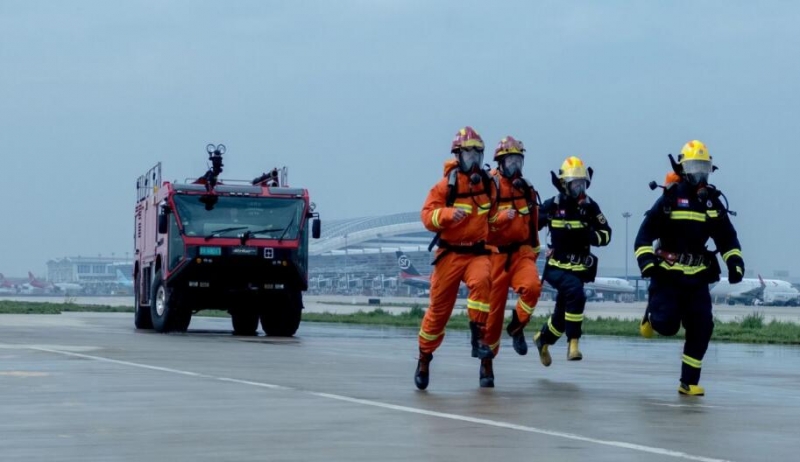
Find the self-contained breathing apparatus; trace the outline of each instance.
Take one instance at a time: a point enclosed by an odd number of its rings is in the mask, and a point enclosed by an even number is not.
[[[494,176],[495,187],[497,192],[497,203],[506,202],[513,202],[519,199],[524,199],[530,216],[528,223],[529,227],[529,238],[527,242],[518,242],[503,246],[498,246],[498,252],[508,254],[504,268],[509,272],[512,261],[512,256],[516,252],[524,245],[529,245],[535,248],[539,247],[538,230],[538,210],[541,205],[541,199],[539,194],[530,181],[520,176],[513,179],[512,184],[513,188],[521,192],[520,196],[513,195],[509,197],[503,197],[501,194],[500,179],[498,176]]]
[[[491,208],[493,200],[491,192],[492,180],[485,168],[472,173],[469,177],[470,191],[465,193],[458,193],[458,177],[459,169],[455,168],[449,171],[448,176],[446,203],[446,207],[453,207],[458,198],[471,198],[474,204],[481,210],[487,210]],[[434,260],[431,264],[436,265],[448,252],[461,253],[465,253],[479,255],[487,255],[490,253],[485,247],[485,242],[481,242],[468,246],[463,246],[451,244],[441,240],[441,232],[438,232],[434,237],[428,247],[429,253],[437,245],[444,250]],[[485,194],[489,199],[489,205],[485,206],[478,204],[475,197]],[[472,190],[473,186],[482,184],[484,190],[476,191]]]

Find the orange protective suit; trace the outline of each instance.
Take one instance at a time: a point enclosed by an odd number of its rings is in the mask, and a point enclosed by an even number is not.
[[[492,254],[492,283],[490,299],[490,311],[482,342],[490,346],[496,356],[499,348],[509,287],[511,287],[519,296],[515,309],[520,324],[519,329],[527,325],[538,301],[542,288],[536,264],[540,247],[538,235],[538,207],[536,203],[536,192],[532,192],[532,211],[529,206],[524,191],[514,187],[511,180],[495,172],[494,176],[499,179],[499,194],[490,213],[490,231],[487,243],[498,248],[498,253]],[[509,218],[509,210],[515,210],[515,217]]]
[[[452,207],[447,207],[448,181],[451,170],[458,168],[458,161],[452,160],[445,163],[444,178],[431,188],[422,209],[421,218],[424,225],[430,231],[439,233],[439,248],[436,255],[436,264],[431,277],[430,304],[424,316],[419,334],[420,352],[433,353],[444,339],[446,324],[452,313],[461,281],[465,282],[469,292],[467,305],[470,321],[481,324],[485,323],[489,313],[489,306],[491,263],[488,251],[480,251],[487,239],[489,214],[491,207],[491,199],[482,183],[471,185],[468,175],[458,172],[456,176],[457,197]],[[457,208],[468,214],[458,222],[453,219]]]

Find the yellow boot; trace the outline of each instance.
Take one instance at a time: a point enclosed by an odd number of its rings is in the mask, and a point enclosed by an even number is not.
[[[704,388],[698,385],[688,385],[681,382],[678,389],[679,394],[690,396],[704,396],[705,393]]]
[[[582,354],[579,349],[578,345],[580,340],[576,339],[570,339],[568,345],[568,350],[567,359],[570,361],[577,361],[582,359]]]
[[[654,330],[647,314],[646,313],[640,324],[640,328],[639,328],[641,336],[648,339],[654,337]]]
[[[533,341],[539,353],[541,363],[546,367],[550,366],[552,362],[551,356],[548,350],[549,345],[543,343],[541,336],[541,332],[537,332],[534,337]]]

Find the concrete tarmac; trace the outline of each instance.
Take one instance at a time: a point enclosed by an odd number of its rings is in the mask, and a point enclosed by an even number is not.
[[[296,338],[232,337],[228,318],[194,318],[188,333],[164,335],[134,330],[131,314],[71,313],[59,315],[0,315],[0,461],[398,461],[544,460],[549,461],[722,461],[797,460],[800,455],[800,347],[712,344],[704,361],[703,383],[707,397],[681,397],[676,392],[682,345],[679,341],[586,337],[582,340],[583,362],[566,362],[564,341],[553,347],[554,363],[549,369],[539,365],[537,355],[516,356],[506,339],[495,365],[496,389],[478,388],[478,361],[469,357],[467,333],[452,332],[434,356],[430,389],[422,393],[414,388],[412,376],[416,362],[416,329],[373,328],[303,323]]]

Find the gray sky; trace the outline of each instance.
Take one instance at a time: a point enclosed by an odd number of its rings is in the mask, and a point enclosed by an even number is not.
[[[419,210],[430,186],[440,178],[452,135],[464,124],[475,126],[491,148],[507,133],[524,141],[528,149],[525,172],[545,197],[554,194],[548,175],[567,155],[579,155],[597,171],[590,193],[602,205],[615,232],[613,245],[599,252],[602,266],[624,266],[625,210],[635,213],[629,224],[631,245],[643,212],[658,196],[646,187],[651,178],[661,180],[669,168],[666,156],[694,137],[705,142],[720,169],[711,179],[730,197],[748,268],[770,275],[775,268],[800,273],[795,197],[800,139],[800,27],[800,6],[797,2],[693,1],[627,2],[343,1],[129,2],[2,0],[0,6],[0,140],[5,201],[0,202],[0,270],[9,276],[43,271],[48,258],[131,252],[135,178],[160,160],[167,179],[199,176],[206,168],[205,144],[222,142],[228,146],[224,177],[249,179],[276,165],[288,165],[292,185],[308,187],[324,220]]]

